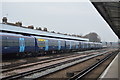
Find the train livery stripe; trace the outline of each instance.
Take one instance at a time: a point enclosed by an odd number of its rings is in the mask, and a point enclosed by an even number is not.
[[[44,40],[46,41],[46,44],[45,51],[48,51],[48,47],[49,49],[48,44],[48,40]]]
[[[61,48],[61,41],[58,41],[58,50],[62,49]]]
[[[19,38],[19,45],[20,49],[19,47],[19,52],[24,52],[25,48],[25,43],[24,38]]]

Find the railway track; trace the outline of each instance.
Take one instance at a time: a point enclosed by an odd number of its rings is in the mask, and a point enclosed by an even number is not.
[[[22,74],[20,73],[20,70],[22,70],[22,73],[25,73],[26,72],[28,73],[31,68],[31,71],[30,72],[32,71],[35,71],[40,68],[39,67],[43,66],[41,69],[46,69],[46,67],[48,68],[48,67],[58,66],[58,65],[65,63],[65,62],[68,62],[76,59],[77,60],[78,58],[84,58],[84,57],[87,57],[85,56],[83,57],[83,56],[78,56],[77,54],[76,56],[71,56],[71,57],[69,57],[69,59],[67,58],[67,60],[65,58],[64,61],[62,61],[63,59],[60,59],[60,60],[57,59],[57,60],[54,61],[54,62],[53,61],[51,61],[47,63],[39,64],[37,65],[38,68],[33,68],[34,65],[36,67],[34,64],[33,65],[31,65],[31,67],[28,66],[28,67],[26,66],[26,67],[21,67],[21,68],[15,69],[10,71],[8,70],[9,72],[8,73],[6,71],[3,71],[3,74],[6,75],[6,74],[18,73],[19,70],[19,73]],[[28,70],[28,71],[24,71],[24,70]],[[61,63],[59,61],[61,61]],[[56,64],[55,62],[57,62]],[[54,65],[53,63],[55,63]],[[73,59],[70,58],[73,58]],[[74,58],[76,58],[74,59]],[[68,60],[70,60],[68,61]],[[51,62],[51,64],[50,63]],[[76,56],[77,56],[77,57]],[[74,58],[73,58],[74,57]],[[45,64],[46,64],[46,65]],[[52,64],[52,65],[51,65]],[[45,66],[44,66],[45,65]],[[49,65],[49,66],[48,66]]]
[[[59,57],[48,60],[46,60],[34,63],[26,64],[27,65],[24,64],[17,67],[14,67],[6,69],[2,69],[2,73],[8,72],[13,70],[25,68],[37,65],[47,63],[54,61],[61,60],[67,58],[74,57],[82,55],[83,54],[73,54],[75,55],[65,56]],[[92,54],[92,53],[91,52],[91,54]]]
[[[22,61],[22,59],[17,61],[15,60],[11,61],[7,61],[8,64],[6,66],[3,61],[2,65],[2,69],[10,69],[12,66],[12,68],[18,66],[20,66],[26,64],[38,62],[52,59],[63,57],[71,55],[75,55],[75,53],[78,53],[76,52],[74,53],[67,54],[63,54],[51,56],[44,58],[41,59],[41,57],[36,57],[40,59],[35,59],[29,58],[30,61],[26,61],[28,60],[24,61],[24,58]],[[87,51],[79,52],[81,54],[94,52],[97,51],[95,52],[104,51],[104,49],[101,50],[95,50]]]
[[[9,60],[4,62],[4,61],[1,63],[2,67],[1,65],[2,69],[8,69],[12,67],[12,68],[18,66],[20,66],[26,64],[33,63],[46,60],[50,59],[48,60],[53,59],[63,57],[71,55],[74,55],[76,53],[82,54],[87,53],[96,52],[94,51],[98,52],[105,51],[105,49],[102,49],[98,50],[94,50],[79,52],[69,53],[65,54],[61,54],[57,55],[59,54],[51,56],[46,56],[34,58],[21,59],[17,60],[11,60],[13,61]]]
[[[109,54],[105,57],[92,65],[81,71],[69,79],[67,80],[79,80],[83,79],[86,75],[92,71],[100,65],[111,57],[112,56],[117,54],[115,53],[111,53],[113,54]],[[87,80],[86,78],[85,80]]]
[[[72,56],[66,59],[64,57],[64,60],[60,60],[62,59],[55,61],[57,60],[51,62],[53,62],[56,64],[51,63],[50,65],[50,61],[48,66],[48,63],[46,63],[45,62],[44,67],[41,63],[40,62],[38,67],[40,68],[35,68],[35,65],[34,68],[30,69],[32,68],[27,68],[20,71],[23,71],[23,72],[18,73],[13,75],[5,76],[4,72],[5,72],[7,71],[3,71],[4,76],[3,77],[2,79],[5,80],[3,79],[7,80],[5,79],[10,80],[11,80],[19,78],[31,78],[32,75],[32,78],[38,78],[38,76],[34,76],[39,74],[39,77],[41,77],[47,75],[49,72],[46,74],[44,73],[48,70],[50,70],[50,72],[54,72],[56,70],[56,71],[61,70],[57,67],[63,66],[61,68],[65,67],[63,68],[65,68],[72,65],[77,64],[77,63],[85,61],[97,56],[102,55],[105,53],[106,53],[107,52],[96,54],[92,54],[81,56],[76,55],[78,56]],[[15,72],[16,71],[16,72],[21,70],[16,70],[12,72]],[[11,74],[9,70],[8,69],[9,73],[10,74]],[[25,70],[29,70],[28,71],[24,71]],[[47,65],[46,67],[45,64]],[[55,69],[55,70],[51,70],[54,69]],[[43,67],[41,67],[42,65]],[[40,75],[41,73],[41,76]]]
[[[5,69],[18,66],[21,65],[32,63],[46,60],[56,58],[67,56],[68,56],[73,54],[69,54],[61,55],[63,54],[59,55],[55,55],[49,56],[44,56],[36,57],[37,59],[32,58],[28,58],[16,60],[17,59],[11,60],[3,61],[2,66],[1,65],[2,69]]]

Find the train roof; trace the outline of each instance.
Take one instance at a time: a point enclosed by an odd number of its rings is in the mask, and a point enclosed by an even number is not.
[[[64,39],[52,38],[44,37],[36,36],[32,36],[38,39],[53,39],[60,40],[64,40]]]
[[[10,35],[15,36],[24,36],[20,34],[8,33],[0,32],[0,35],[7,35],[12,36]]]
[[[5,24],[0,23],[0,30],[4,32],[8,32],[12,33],[23,34],[32,35],[45,37],[49,37],[56,38],[66,39],[75,40],[84,41],[88,41],[90,40],[86,38],[82,38],[71,36],[65,35],[54,33],[47,32],[33,29],[25,28],[17,26],[16,26]]]
[[[29,38],[33,38],[33,36],[24,36],[20,34],[8,33],[0,32],[0,35],[7,36],[5,35],[10,36],[20,37]]]

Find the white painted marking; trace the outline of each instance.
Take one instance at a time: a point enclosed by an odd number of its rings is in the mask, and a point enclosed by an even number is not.
[[[105,76],[108,72],[108,71],[115,60],[117,59],[118,55],[119,53],[120,55],[120,51],[117,55],[109,65],[107,68],[99,78],[101,80],[103,80],[101,79],[105,77]]]

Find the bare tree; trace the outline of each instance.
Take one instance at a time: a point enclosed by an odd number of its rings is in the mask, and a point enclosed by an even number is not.
[[[62,34],[59,32],[57,32],[57,34]]]
[[[27,28],[34,29],[34,26],[32,25],[31,26],[27,26],[29,27]]]
[[[42,30],[47,32],[48,31],[47,28],[45,28]]]
[[[93,33],[90,33],[84,36],[84,38],[88,38],[90,40],[88,41],[95,42],[101,42],[100,36],[96,33],[92,32]]]
[[[7,23],[7,17],[3,17],[2,22],[3,23]]]
[[[55,33],[55,31],[51,31],[51,33]]]
[[[18,26],[22,27],[22,22],[16,22],[15,24]]]
[[[36,30],[42,30],[41,27],[37,27]]]

